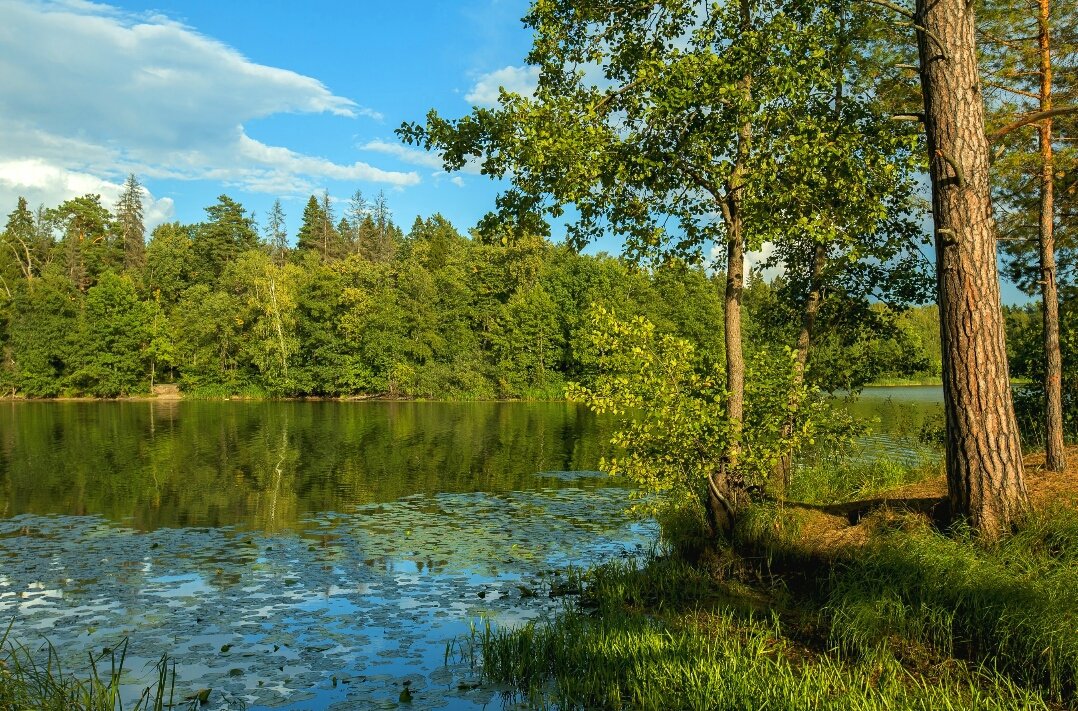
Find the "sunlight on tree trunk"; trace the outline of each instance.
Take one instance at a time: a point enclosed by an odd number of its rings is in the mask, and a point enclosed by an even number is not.
[[[996,251],[997,234],[991,206],[988,145],[984,122],[984,106],[975,51],[973,7],[964,0],[918,0],[915,22],[919,22],[918,42],[933,193],[938,294],[941,317],[944,393],[947,428],[947,478],[952,514],[967,518],[978,533],[989,540],[1007,533],[1029,508],[1019,438],[1012,402],[1002,317]]]

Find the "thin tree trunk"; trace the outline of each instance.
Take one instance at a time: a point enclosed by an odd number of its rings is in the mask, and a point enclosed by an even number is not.
[[[275,285],[275,280],[270,276],[269,283],[269,290],[273,309],[275,328],[278,337],[282,367],[285,378],[288,378],[287,353],[281,320],[279,307],[276,296]]]
[[[917,0],[918,46],[932,184],[938,294],[941,322],[944,392],[947,434],[946,463],[949,496],[953,515],[968,519],[975,531],[988,540],[1007,533],[1028,508],[1020,443],[1011,396],[997,271],[996,226],[993,220],[989,181],[989,154],[984,125],[984,109],[975,51],[973,5],[966,0]]]
[[[1052,140],[1052,121],[1049,117],[1039,125],[1039,137],[1041,164],[1040,217],[1039,240],[1045,363],[1045,402],[1046,470],[1062,472],[1065,468],[1061,382],[1062,369],[1059,334],[1058,293],[1054,249],[1054,166]],[[1050,17],[1049,0],[1039,0],[1039,38],[1041,82],[1040,91],[1040,112],[1052,110],[1052,70],[1050,40]]]
[[[738,464],[744,416],[744,384],[745,370],[741,326],[741,309],[744,284],[744,230],[742,210],[743,189],[752,134],[750,121],[745,119],[740,126],[737,155],[727,186],[723,210],[727,231],[727,251],[724,326],[727,386],[727,419],[729,427],[729,437],[720,467],[710,478],[708,500],[712,529],[717,534],[726,534],[731,530],[742,493],[743,483],[738,475]],[[747,104],[751,98],[751,76],[746,74],[742,79],[741,88]],[[747,27],[751,18],[748,3],[742,0],[742,23]]]
[[[811,262],[809,286],[800,330],[797,338],[792,386],[793,391],[799,390],[804,383],[817,318],[822,301],[823,289],[823,273],[826,265],[827,253],[827,246],[818,242],[813,246],[813,254]],[[792,476],[792,454],[788,451],[781,456],[776,473],[774,484],[780,498],[785,497]],[[795,427],[797,414],[793,409],[794,404],[791,400],[788,418],[783,428],[783,439],[791,436]]]

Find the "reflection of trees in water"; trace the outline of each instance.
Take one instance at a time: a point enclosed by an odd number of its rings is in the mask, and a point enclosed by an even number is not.
[[[296,527],[307,512],[348,510],[355,505],[390,501],[415,493],[530,490],[537,486],[536,471],[593,469],[609,436],[610,424],[566,403],[295,403],[129,402],[121,403],[15,403],[0,412],[0,509],[6,516],[21,513],[100,513],[114,520],[129,519],[136,528],[238,525],[270,530]]]

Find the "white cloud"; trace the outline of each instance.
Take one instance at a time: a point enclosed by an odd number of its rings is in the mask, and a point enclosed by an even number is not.
[[[438,154],[394,142],[375,139],[357,147],[362,150],[380,153],[391,156],[407,164],[434,169],[433,177],[443,177],[447,174],[443,168],[444,164],[442,159]],[[459,171],[463,173],[477,175],[481,174],[481,161],[471,157]]]
[[[460,176],[453,176],[450,180],[451,183],[456,186],[461,188],[465,187],[465,183],[464,179]]]
[[[392,156],[408,164],[431,168],[440,169],[444,166],[441,157],[434,153],[415,148],[409,147],[399,143],[375,139],[358,147],[362,150],[377,152]]]
[[[39,205],[54,206],[73,196],[95,193],[101,195],[103,205],[110,208],[114,206],[123,188],[122,183],[110,181],[88,173],[67,170],[37,159],[20,160],[0,160],[0,204],[14,208],[19,196],[26,197],[32,209]],[[144,188],[143,195],[144,221],[148,229],[172,219],[174,208],[173,199],[166,197],[156,198]]]
[[[539,68],[532,66],[519,67],[507,66],[481,76],[465,96],[466,100],[477,106],[493,106],[497,104],[500,87],[509,92],[529,96],[533,94],[538,83],[539,75]]]
[[[129,171],[147,178],[214,179],[255,191],[277,192],[283,186],[301,193],[325,179],[365,180],[404,187],[420,181],[417,173],[382,170],[362,162],[346,165],[254,140],[243,126],[253,120],[283,113],[381,117],[376,112],[335,94],[316,79],[284,69],[257,64],[230,47],[160,15],[132,15],[112,7],[78,0],[64,1],[0,0],[0,137],[0,160],[6,167],[4,183],[50,180],[43,192],[75,190],[89,179],[117,186]],[[30,165],[31,160],[37,173],[23,178],[11,174],[14,167]]]

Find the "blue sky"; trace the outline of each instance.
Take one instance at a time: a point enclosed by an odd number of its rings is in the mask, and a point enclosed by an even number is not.
[[[199,222],[218,195],[225,192],[262,218],[276,199],[282,199],[290,235],[295,235],[306,198],[326,188],[339,203],[338,215],[357,188],[369,199],[384,190],[396,221],[407,231],[416,217],[440,212],[464,232],[492,207],[499,185],[469,169],[452,175],[444,173],[436,156],[399,143],[393,132],[403,121],[421,121],[431,107],[448,117],[463,116],[474,105],[493,105],[499,87],[528,92],[536,77],[523,63],[531,38],[521,22],[529,0],[414,0],[410,2],[340,2],[119,0],[109,5],[77,0],[0,0],[0,170],[0,214],[8,214],[21,194],[35,204],[53,205],[80,194],[98,192],[111,207],[128,172],[136,173],[149,192],[145,201],[148,227],[170,220]],[[1027,299],[1005,281],[1004,302],[1023,302]],[[618,252],[618,242],[611,238],[594,247]]]
[[[312,192],[328,189],[332,196],[344,201],[358,188],[370,199],[384,189],[397,221],[407,230],[416,216],[441,212],[462,230],[472,226],[491,207],[498,185],[477,173],[444,174],[436,157],[400,144],[392,131],[403,121],[421,120],[431,107],[448,116],[464,115],[474,103],[491,103],[499,85],[526,89],[530,74],[522,66],[531,39],[519,20],[528,7],[525,0],[477,0],[469,2],[202,2],[134,1],[109,4],[0,0],[0,132],[11,139],[0,142],[0,210],[7,214],[20,194],[47,206],[84,192],[101,192],[106,203],[113,201],[126,173],[133,170],[149,190],[147,217],[151,224],[165,220],[198,221],[219,193],[227,193],[261,216],[266,214],[274,199],[282,199],[292,234],[297,228],[304,201]]]

